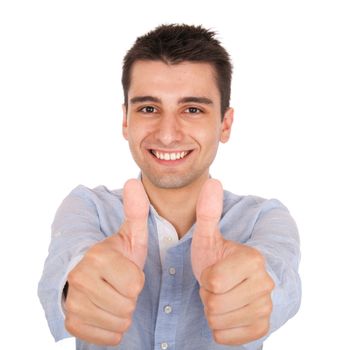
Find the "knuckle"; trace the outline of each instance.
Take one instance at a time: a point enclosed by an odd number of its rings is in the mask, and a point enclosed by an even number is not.
[[[268,301],[263,309],[263,312],[264,316],[270,316],[272,312],[273,308],[272,302],[270,301]]]
[[[219,277],[215,274],[211,273],[209,276],[208,281],[208,289],[209,289],[213,292],[217,294],[222,293],[222,282]]]
[[[125,318],[127,319],[123,319],[121,322],[119,331],[122,333],[126,332],[129,328],[131,325],[131,318]]]
[[[118,333],[116,332],[112,338],[111,343],[110,345],[115,346],[119,344],[120,344],[120,343],[122,339],[122,333]]]
[[[257,292],[261,295],[270,294],[273,290],[275,288],[275,284],[273,280],[268,274],[266,271],[262,272],[258,274],[256,279],[258,287]]]
[[[139,294],[143,288],[145,283],[145,276],[144,272],[139,269],[138,270],[139,274],[138,272],[137,285],[137,289],[138,293],[136,294]]]
[[[275,283],[273,279],[269,276],[267,277],[269,277],[267,281],[267,289],[270,293],[275,287]]]
[[[89,249],[85,255],[84,259],[86,259],[91,266],[94,266],[99,268],[104,262],[104,253],[101,245],[100,243],[95,245],[90,249]]]
[[[65,328],[71,335],[78,336],[79,333],[78,332],[79,325],[78,324],[71,315],[66,315],[65,322],[64,320]]]
[[[98,345],[107,346],[115,346],[119,345],[122,339],[122,333],[116,332],[111,332],[108,339],[107,338],[106,336],[101,338],[101,337],[92,338],[87,340],[88,342],[93,343]]]
[[[207,318],[209,327],[211,330],[215,330],[217,326],[217,324],[215,318],[215,317],[210,316],[208,317]]]
[[[70,297],[68,297],[65,302],[65,309],[67,313],[77,314],[79,310],[78,305],[75,299]]]
[[[136,307],[136,300],[130,299],[129,299],[124,308],[124,313],[125,311],[126,315],[130,317],[133,313]]]
[[[240,336],[236,336],[233,334],[231,334],[231,329],[229,332],[226,330],[214,330],[213,333],[213,337],[216,343],[223,345],[237,346],[240,345],[244,344],[243,338]]]
[[[68,282],[70,286],[72,286],[78,289],[83,289],[84,285],[83,284],[84,279],[81,272],[78,268],[74,268],[73,270],[69,272],[67,279]]]
[[[259,318],[269,317],[272,311],[272,303],[268,302],[266,303],[258,309],[256,313],[256,317]]]
[[[255,270],[259,270],[263,268],[264,268],[265,262],[265,260],[262,254],[260,254],[257,250],[253,250],[251,261],[251,263]]]
[[[266,335],[269,331],[269,322],[267,321],[263,321],[259,323],[253,328],[253,330],[252,335],[254,339],[258,339]]]
[[[211,333],[213,333],[213,337],[216,343],[224,345],[234,345],[233,341],[231,339],[227,339],[227,332],[223,330],[215,330]]]
[[[269,316],[272,312],[273,310],[273,303],[271,297],[269,297],[267,301],[267,313]]]
[[[207,297],[206,299],[205,297],[204,304],[206,309],[208,313],[212,314],[216,313],[217,309],[216,308],[216,304],[215,299],[211,297]]]
[[[224,337],[223,337],[221,332],[213,330],[215,331],[211,332],[213,333],[213,337],[216,343],[221,344],[224,342]]]

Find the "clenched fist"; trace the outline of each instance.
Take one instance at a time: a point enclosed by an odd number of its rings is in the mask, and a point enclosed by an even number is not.
[[[223,190],[219,181],[209,178],[201,190],[196,209],[196,226],[192,241],[191,254],[193,272],[200,285],[200,294],[204,307],[207,320],[216,342],[228,345],[240,345],[257,339],[265,335],[269,329],[269,322],[272,309],[271,293],[274,287],[274,282],[265,270],[265,262],[263,257],[256,249],[224,239],[219,231],[218,227],[223,205]]]
[[[147,225],[149,202],[141,182],[133,179],[126,182],[123,193],[125,220],[118,233],[91,247],[80,262],[68,275],[68,291],[65,303],[65,326],[69,333],[88,342],[100,345],[116,345],[121,341],[123,334],[130,325],[138,296],[144,286],[144,276],[143,269],[147,254],[147,242],[148,238]]]

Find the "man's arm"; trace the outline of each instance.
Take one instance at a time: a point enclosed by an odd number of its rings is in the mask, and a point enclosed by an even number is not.
[[[114,234],[90,247],[72,269],[67,271],[67,282],[61,286],[64,294],[66,285],[67,293],[64,304],[65,316],[65,326],[69,333],[87,342],[102,345],[117,345],[121,340],[123,335],[131,325],[133,312],[136,306],[138,296],[143,287],[144,279],[143,269],[147,254],[147,226],[149,206],[148,198],[140,181],[133,179],[126,182],[123,193],[124,215],[124,222]],[[79,225],[79,221],[72,216],[75,225]],[[80,218],[84,215],[81,211]]]
[[[301,281],[298,271],[300,260],[300,244],[298,232],[296,224],[286,207],[277,200],[270,200],[264,203],[261,213],[253,229],[251,237],[245,244],[260,252],[264,258],[266,270],[274,281],[275,287],[272,293],[273,308],[270,320],[270,327],[269,334],[281,327],[284,323],[296,314],[299,309],[301,301]]]
[[[256,340],[261,343],[266,336],[279,327],[298,311],[300,300],[300,280],[297,272],[299,260],[299,241],[296,226],[285,208],[277,201],[265,201],[260,211],[249,240],[244,244],[226,240],[222,236],[218,228],[218,223],[222,208],[223,191],[220,183],[215,180],[208,180],[201,192],[196,211],[197,221],[192,243],[192,266],[195,275],[200,284],[200,295],[205,308],[205,314],[216,342],[229,345],[245,344]]]
[[[77,186],[63,201],[56,212],[52,227],[52,232],[48,255],[44,267],[38,288],[38,294],[48,322],[50,330],[56,341],[70,336],[64,326],[64,314],[61,306],[62,298],[62,294],[67,278],[68,271],[76,265],[90,247],[107,237],[101,230],[94,197],[90,190],[82,186]]]

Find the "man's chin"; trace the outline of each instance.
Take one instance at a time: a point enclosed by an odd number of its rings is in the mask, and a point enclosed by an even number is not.
[[[194,177],[190,176],[183,176],[167,175],[165,176],[158,177],[154,176],[147,176],[149,180],[153,185],[153,186],[164,189],[177,189],[185,187],[192,183],[194,181]]]

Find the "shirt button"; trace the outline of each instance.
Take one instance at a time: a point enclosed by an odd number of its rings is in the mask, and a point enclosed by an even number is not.
[[[168,343],[164,342],[162,342],[161,345],[161,349],[164,350],[168,349],[169,345],[168,347]]]
[[[166,314],[170,314],[172,311],[172,307],[170,305],[166,305],[164,308],[164,311]]]
[[[169,274],[171,275],[175,275],[176,273],[176,269],[174,267],[170,267],[169,270]]]

